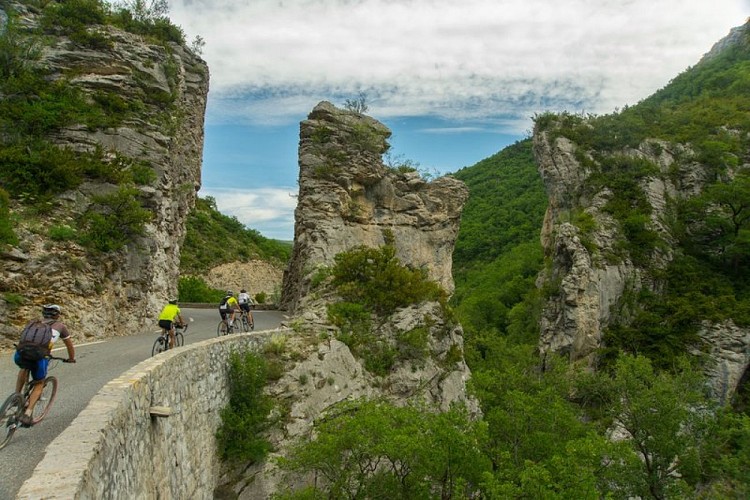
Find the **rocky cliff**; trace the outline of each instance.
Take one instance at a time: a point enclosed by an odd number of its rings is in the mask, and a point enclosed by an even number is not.
[[[425,268],[430,276],[449,292],[453,292],[452,254],[459,227],[461,209],[468,196],[468,191],[461,181],[445,176],[428,183],[414,170],[390,168],[383,163],[382,156],[388,149],[387,139],[392,134],[384,125],[367,116],[338,108],[327,102],[320,102],[300,126],[299,164],[300,168],[298,204],[295,213],[295,244],[282,294],[282,303],[291,311],[295,311],[309,291],[310,278],[318,267],[332,264],[335,255],[358,245],[377,246],[384,243],[384,234],[392,234],[400,261],[415,268]]]
[[[284,297],[293,317],[286,323],[291,330],[273,339],[263,357],[284,366],[284,375],[269,384],[266,391],[284,410],[285,417],[266,434],[274,450],[269,458],[258,464],[234,464],[226,469],[220,482],[223,492],[244,499],[268,498],[286,488],[313,484],[317,478],[281,473],[275,461],[297,443],[315,438],[314,425],[340,402],[362,398],[384,400],[400,406],[416,402],[440,412],[456,403],[464,404],[472,415],[479,415],[478,403],[467,394],[466,383],[471,374],[463,358],[463,330],[438,302],[430,300],[399,308],[394,313],[376,317],[365,335],[373,340],[367,349],[398,352],[400,338],[411,331],[424,335],[424,344],[417,356],[397,356],[389,368],[375,373],[365,359],[345,342],[346,338],[328,319],[327,307],[340,299],[332,287],[313,282],[315,271],[332,265],[336,255],[360,246],[379,247],[387,241],[397,246],[398,260],[407,266],[424,268],[431,279],[452,291],[451,258],[467,188],[461,182],[449,177],[426,183],[416,172],[400,173],[385,166],[381,159],[391,131],[372,118],[322,102],[301,125],[299,153],[300,187],[296,217],[294,257],[284,277]]]
[[[549,197],[541,239],[549,264],[537,281],[545,293],[540,328],[540,347],[543,357],[556,353],[568,356],[571,361],[594,365],[603,342],[603,332],[615,322],[628,323],[632,302],[642,290],[659,297],[665,285],[664,272],[679,250],[672,208],[681,200],[690,199],[701,193],[708,184],[716,181],[716,167],[702,162],[691,144],[653,138],[644,139],[638,146],[594,151],[566,136],[561,119],[535,127],[533,139],[535,157]],[[750,363],[750,329],[737,326],[732,320],[717,321],[706,318],[699,330],[700,346],[696,345],[693,352],[703,351],[708,357],[706,368],[715,396],[722,400],[733,395]],[[613,217],[610,202],[615,196],[611,187],[601,181],[606,163],[648,165],[648,174],[635,177],[636,191],[627,201],[633,206],[642,203],[648,216],[640,234],[654,234],[655,246],[624,244],[628,239],[623,221]],[[735,166],[722,174],[730,180],[737,171],[749,168],[750,151],[746,150],[733,157],[739,160]],[[703,58],[708,60],[740,39],[738,28]],[[598,124],[591,117],[580,122],[580,129],[592,129]],[[739,138],[744,132],[734,129],[730,134]],[[642,202],[635,199],[642,195]]]
[[[209,77],[207,65],[199,56],[178,43],[159,42],[106,25],[89,25],[85,32],[107,42],[100,51],[85,47],[65,34],[47,30],[39,64],[54,80],[81,91],[90,99],[100,95],[118,96],[125,103],[140,103],[139,112],[130,114],[115,127],[92,128],[81,124],[69,125],[45,138],[61,148],[81,152],[100,152],[105,161],[125,158],[149,167],[156,174],[151,181],[137,185],[135,199],[152,214],[144,232],[120,250],[101,254],[83,247],[74,239],[50,239],[50,227],[75,226],[97,196],[113,192],[117,185],[89,179],[74,189],[58,193],[43,216],[36,215],[25,205],[13,202],[11,209],[19,244],[3,251],[0,269],[0,347],[11,347],[23,322],[39,314],[42,303],[55,302],[62,306],[65,320],[79,342],[87,338],[138,333],[153,327],[156,315],[166,299],[176,294],[180,248],[184,238],[185,218],[193,205],[200,183],[205,111]],[[28,32],[39,29],[41,12],[20,2],[8,2],[13,19]]]

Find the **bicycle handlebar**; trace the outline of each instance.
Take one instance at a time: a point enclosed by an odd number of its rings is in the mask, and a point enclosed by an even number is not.
[[[64,363],[76,363],[76,359],[63,358],[50,355],[49,356],[48,354],[47,359],[54,360],[62,361]]]

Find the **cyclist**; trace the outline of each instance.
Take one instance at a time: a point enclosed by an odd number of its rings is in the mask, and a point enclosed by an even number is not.
[[[228,290],[226,293],[219,306],[220,317],[226,322],[229,328],[233,327],[236,311],[240,310],[239,304],[232,291]]]
[[[246,312],[248,317],[248,321],[251,328],[254,326],[254,319],[251,311],[251,307],[253,303],[252,299],[245,289],[242,289],[237,299],[240,307],[242,311]]]
[[[51,327],[51,337],[46,350],[51,352],[52,346],[58,339],[63,341],[66,347],[68,356],[66,362],[75,363],[75,349],[71,339],[71,335],[65,324],[59,320],[61,313],[61,307],[55,303],[42,306],[42,323]],[[17,349],[14,358],[14,362],[19,368],[16,386],[16,392],[21,392],[30,372],[34,381],[42,381],[46,379],[49,359],[45,357],[35,361],[23,357]],[[29,397],[29,404],[20,420],[22,425],[31,426],[33,409],[41,395],[43,384],[36,382]]]
[[[181,315],[181,312],[177,304],[177,299],[171,299],[163,308],[159,316],[158,325],[163,329],[169,331],[169,344],[170,348],[173,348],[175,344],[175,324],[185,325],[184,321]]]

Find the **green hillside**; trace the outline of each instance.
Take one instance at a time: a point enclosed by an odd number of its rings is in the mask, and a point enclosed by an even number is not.
[[[471,389],[480,401],[487,430],[483,450],[493,464],[479,488],[487,498],[747,498],[750,494],[750,418],[747,381],[730,407],[707,399],[700,368],[686,352],[695,352],[695,333],[702,320],[719,321],[730,318],[740,325],[749,325],[750,313],[750,125],[750,48],[747,25],[739,43],[680,74],[667,86],[639,104],[608,115],[541,114],[536,118],[536,128],[571,139],[577,146],[577,159],[593,171],[585,196],[608,186],[614,195],[605,208],[625,229],[620,255],[606,256],[615,259],[628,255],[661,288],[662,294],[642,293],[630,298],[619,322],[605,332],[608,349],[602,353],[605,362],[597,373],[576,373],[565,361],[547,360],[548,368],[542,372],[537,347],[540,297],[555,290],[537,289],[534,282],[544,263],[539,238],[546,201],[528,140],[522,141],[481,162],[454,174],[470,188],[454,256],[455,293],[452,301],[465,328],[465,358],[472,371]],[[665,175],[674,180],[698,168],[707,171],[711,183],[700,196],[670,206],[669,230],[677,237],[674,261],[665,272],[650,268],[649,253],[664,241],[646,225],[650,209],[636,180],[645,175]],[[667,175],[645,162],[630,161],[618,152],[628,147],[635,148],[648,139],[658,149],[655,139],[678,145],[678,163]],[[634,439],[612,443],[606,433],[616,424],[630,432]]]
[[[471,167],[463,168],[453,175],[467,184],[470,195],[463,212],[461,225],[454,253],[454,277],[456,288],[453,299],[463,326],[470,335],[480,331],[491,330],[503,335],[508,332],[511,311],[533,287],[535,279],[542,266],[542,253],[539,234],[548,201],[532,155],[530,138],[510,146]]]
[[[180,266],[182,274],[193,274],[200,275],[211,268],[224,263],[257,259],[264,260],[283,266],[291,255],[292,242],[283,242],[263,237],[258,231],[247,228],[234,217],[224,215],[218,211],[215,200],[211,197],[202,198],[198,197],[194,208],[188,217],[186,235],[182,249]]]

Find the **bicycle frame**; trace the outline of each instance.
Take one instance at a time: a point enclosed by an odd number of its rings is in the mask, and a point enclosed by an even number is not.
[[[24,369],[26,373],[26,380],[20,393],[15,392],[6,399],[0,410],[0,420],[5,431],[5,435],[0,435],[0,448],[4,447],[10,440],[20,424],[22,416],[27,409],[32,392],[37,385],[42,384],[42,392],[34,407],[32,415],[31,426],[35,425],[42,421],[48,413],[55,399],[58,385],[56,377],[48,375],[43,380],[33,380],[29,369]],[[49,355],[48,359],[57,360],[65,362],[66,358],[61,358]]]

